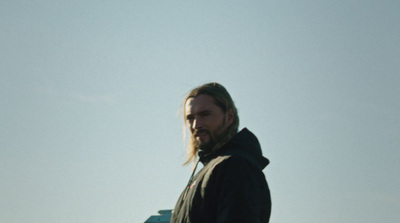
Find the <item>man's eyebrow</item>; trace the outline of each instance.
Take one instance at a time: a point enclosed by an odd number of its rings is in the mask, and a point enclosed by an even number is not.
[[[186,115],[186,118],[190,118],[196,115],[203,115],[212,113],[212,111],[210,110],[202,110],[204,111],[200,111],[194,114],[195,113],[190,113]]]
[[[212,111],[210,110],[204,110],[197,113],[201,115],[212,113]]]

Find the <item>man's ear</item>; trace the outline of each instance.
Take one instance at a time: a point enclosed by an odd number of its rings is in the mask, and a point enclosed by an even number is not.
[[[235,117],[234,112],[234,110],[233,109],[229,109],[226,116],[226,122],[228,125],[228,126],[232,125],[233,122]]]

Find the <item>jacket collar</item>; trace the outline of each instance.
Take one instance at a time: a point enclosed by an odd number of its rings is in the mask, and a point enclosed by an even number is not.
[[[216,151],[211,152],[205,151],[200,151],[198,155],[201,162],[205,165],[213,159],[221,155],[237,155],[243,157],[261,169],[265,168],[269,164],[269,160],[267,158],[263,157],[261,147],[258,140],[256,136],[246,128],[244,128],[239,132],[229,141],[219,149]]]

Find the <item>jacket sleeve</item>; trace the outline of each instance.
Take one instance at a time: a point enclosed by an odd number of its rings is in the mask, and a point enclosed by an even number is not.
[[[216,222],[219,223],[268,223],[269,221],[271,209],[271,202],[269,189],[263,172],[244,159],[239,157],[232,157],[227,160],[220,167],[218,184]]]

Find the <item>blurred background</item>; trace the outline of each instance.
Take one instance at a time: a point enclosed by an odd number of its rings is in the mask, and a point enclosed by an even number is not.
[[[315,0],[225,1],[121,1],[45,1],[1,0],[0,8],[0,222],[31,223],[143,222],[160,209],[172,209],[190,175],[191,168],[181,166],[185,160],[185,143],[182,137],[181,107],[184,97],[193,87],[213,81],[223,84],[231,94],[239,110],[241,128],[246,127],[258,136],[265,156],[272,162],[264,171],[270,186],[273,204],[271,222],[278,223],[397,222],[400,205],[399,179],[400,139],[400,2],[393,0],[359,0],[319,1]]]

